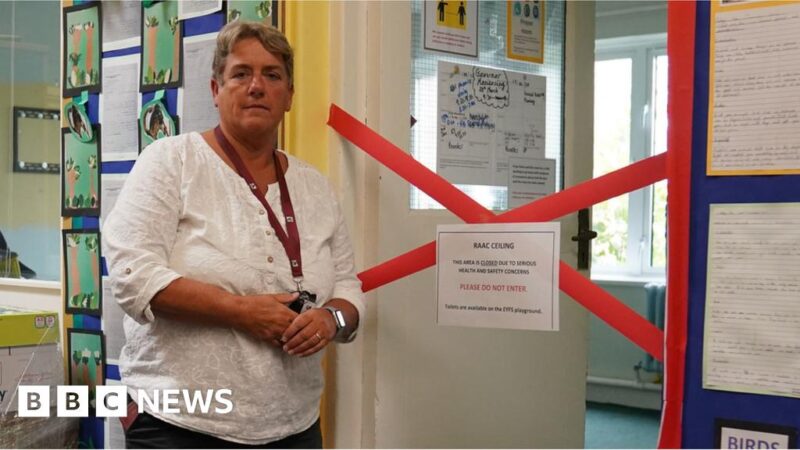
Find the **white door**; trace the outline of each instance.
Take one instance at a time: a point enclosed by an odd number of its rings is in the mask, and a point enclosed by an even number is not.
[[[587,340],[587,312],[563,293],[560,300],[560,331],[538,332],[436,326],[435,270],[430,268],[378,289],[370,298],[370,314],[364,318],[368,328],[355,347],[339,350],[337,372],[336,445],[398,448],[413,447],[532,448],[583,447]],[[342,92],[363,92],[347,83],[368,86],[364,100],[342,95],[341,101],[367,118],[368,125],[402,148],[409,149],[409,112],[412,28],[410,19],[413,6],[407,2],[370,2],[359,11],[365,12],[367,42],[343,49],[342,61],[348,60],[348,51],[363,57],[367,64],[366,70],[350,70],[351,78],[336,81]],[[354,216],[354,240],[374,243],[376,248],[357,248],[362,261],[385,261],[435,239],[436,224],[461,222],[447,211],[409,210],[409,184],[384,167],[375,168],[345,148],[341,162],[345,191],[356,192],[354,204],[344,204]],[[567,3],[564,93],[564,187],[592,178],[594,5],[588,1]],[[561,259],[575,268],[577,248],[570,238],[577,233],[577,213],[561,219]],[[370,186],[370,174],[378,175],[377,192],[358,192],[359,186]],[[481,19],[481,26],[491,26],[491,17]],[[348,400],[361,405],[361,409],[345,406]],[[360,380],[354,387],[343,377]],[[371,234],[370,224],[377,226],[377,233]]]

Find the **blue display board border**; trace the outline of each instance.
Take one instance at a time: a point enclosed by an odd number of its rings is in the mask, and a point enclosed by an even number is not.
[[[711,2],[697,2],[692,155],[689,286],[685,385],[682,424],[682,448],[713,448],[715,437],[715,419],[721,418],[800,428],[800,399],[784,397],[708,390],[702,388],[703,338],[705,309],[709,219],[709,206],[715,203],[751,203],[800,202],[800,175],[791,175],[710,177],[706,175],[709,74],[709,49],[711,10]]]

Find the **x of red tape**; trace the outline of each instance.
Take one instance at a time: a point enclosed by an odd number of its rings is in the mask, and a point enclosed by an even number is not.
[[[333,103],[330,108],[328,125],[349,141],[431,197],[467,223],[503,223],[549,221],[609,199],[646,186],[666,178],[666,153],[645,159],[621,169],[536,200],[518,208],[496,215],[482,206],[437,174],[431,171],[404,151],[387,140]],[[659,361],[663,361],[664,333],[636,312],[562,261],[560,265],[560,289],[569,296]],[[436,260],[436,247],[434,241],[359,273],[364,293],[434,265]]]

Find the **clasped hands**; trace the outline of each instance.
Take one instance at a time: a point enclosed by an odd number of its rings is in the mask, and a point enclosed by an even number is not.
[[[240,328],[259,339],[266,341],[284,351],[290,355],[309,356],[323,349],[336,336],[336,326],[333,318],[329,311],[318,308],[312,308],[298,315],[287,306],[298,297],[298,293],[283,293],[240,297],[242,309],[240,324]]]

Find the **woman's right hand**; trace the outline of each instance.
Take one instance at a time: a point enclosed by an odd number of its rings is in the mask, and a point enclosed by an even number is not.
[[[270,294],[238,297],[240,305],[240,324],[238,328],[261,340],[265,341],[278,348],[282,348],[281,337],[284,332],[298,314],[291,310],[288,305],[298,297],[299,293],[284,293],[280,294]]]

